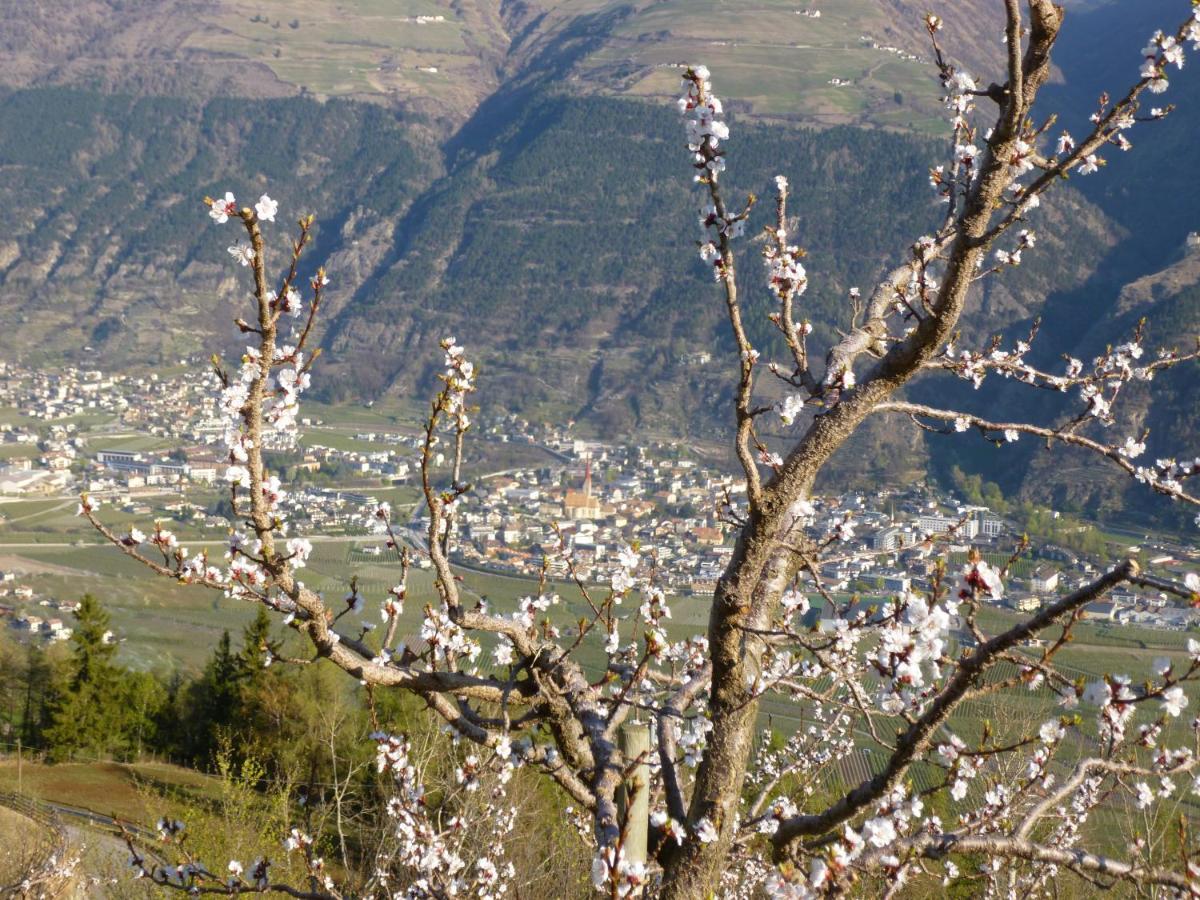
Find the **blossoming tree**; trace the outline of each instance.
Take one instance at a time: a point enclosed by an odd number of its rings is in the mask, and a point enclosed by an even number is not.
[[[327,660],[369,686],[413,692],[460,742],[457,790],[474,793],[487,776],[485,814],[495,829],[493,850],[466,859],[451,805],[429,802],[403,735],[378,734],[379,769],[394,775],[395,844],[364,885],[336,885],[299,829],[286,837],[285,850],[306,855],[307,885],[274,884],[265,859],[215,875],[198,862],[134,852],[135,869],[166,887],[220,893],[278,890],[297,896],[500,896],[520,878],[503,854],[513,827],[504,787],[518,766],[552,779],[586,820],[595,890],[607,895],[806,897],[852,890],[896,893],[907,883],[965,881],[978,891],[1045,892],[1066,872],[1092,887],[1122,881],[1182,894],[1200,894],[1200,864],[1185,821],[1168,859],[1152,832],[1117,847],[1089,824],[1089,817],[1129,809],[1151,813],[1200,788],[1196,738],[1177,721],[1189,704],[1185,686],[1200,676],[1200,645],[1190,642],[1186,661],[1163,660],[1150,671],[1078,681],[1055,662],[1086,606],[1121,584],[1147,586],[1197,602],[1200,580],[1168,581],[1126,561],[1012,626],[988,629],[984,602],[1002,597],[1005,573],[973,554],[960,574],[936,568],[927,592],[906,591],[878,604],[840,603],[821,581],[822,564],[859,555],[849,518],[822,534],[813,524],[812,488],[820,471],[870,416],[894,416],[936,433],[965,433],[1003,446],[1026,436],[1087,451],[1178,502],[1200,505],[1187,486],[1200,461],[1141,464],[1145,434],[1118,435],[1113,411],[1127,385],[1199,356],[1197,343],[1150,352],[1140,329],[1087,364],[1071,358],[1061,372],[1027,363],[1030,339],[970,349],[955,342],[982,279],[998,277],[1037,249],[1036,218],[1043,196],[1068,175],[1098,173],[1105,153],[1127,149],[1130,129],[1170,112],[1142,104],[1168,88],[1169,68],[1183,66],[1186,42],[1200,48],[1200,9],[1146,46],[1141,74],[1121,99],[1102,96],[1085,137],[1052,133],[1053,120],[1034,113],[1064,14],[1050,0],[1005,0],[1006,69],[1002,81],[984,86],[942,55],[939,17],[926,17],[950,120],[950,151],[929,176],[945,212],[865,298],[854,290],[852,326],[830,347],[813,347],[802,310],[807,274],[788,227],[789,183],[777,177],[774,220],[761,241],[784,361],[765,364],[787,393],[778,404],[763,404],[755,381],[765,362],[745,327],[734,242],[745,233],[753,200],[734,207],[725,192],[727,123],[704,67],[687,68],[680,103],[696,185],[705,196],[700,251],[722,291],[738,353],[734,446],[745,480],[745,502],[721,504],[737,543],[711,600],[707,633],[672,641],[665,626],[672,613],[654,561],[634,547],[620,547],[615,577],[603,589],[576,580],[590,614],[569,626],[553,613],[558,598],[542,590],[508,611],[466,602],[449,556],[456,514],[472,497],[461,473],[477,373],[460,344],[447,337],[441,387],[425,424],[421,472],[429,535],[405,549],[399,582],[386,597],[363,597],[354,583],[343,607],[323,599],[302,581],[312,543],[293,533],[279,511],[285,488],[264,462],[263,448],[291,439],[317,354],[309,348],[327,279],[320,270],[302,298],[297,273],[313,219],[303,219],[278,286],[271,285],[262,230],[278,213],[269,196],[243,209],[231,194],[207,202],[214,222],[240,224],[247,236],[229,252],[254,277],[254,317],[236,324],[254,339],[235,372],[219,366],[230,494],[237,523],[224,562],[188,552],[165,529],[115,534],[86,495],[80,510],[115,546],[161,575],[267,606]],[[1058,421],[1000,421],[905,400],[902,388],[921,379],[961,378],[977,386],[994,375],[1063,394]],[[396,645],[410,552],[429,555],[438,599],[424,609],[420,652]],[[984,702],[999,711],[1032,695],[1032,715],[982,727],[963,712]],[[801,725],[781,737],[761,732],[767,700],[786,702]],[[785,454],[771,452],[758,431],[769,415],[799,431]],[[368,516],[393,547],[404,543],[385,504]],[[830,625],[825,631],[803,625],[811,597],[821,597]],[[374,633],[351,622],[373,604],[385,626]],[[869,751],[876,764],[854,779],[847,763]],[[599,669],[579,661],[586,646],[607,660]],[[570,543],[559,548],[573,574]]]

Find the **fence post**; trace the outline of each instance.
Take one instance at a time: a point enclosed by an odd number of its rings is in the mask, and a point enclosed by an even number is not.
[[[618,793],[618,806],[625,824],[624,857],[631,862],[645,862],[647,857],[649,805],[649,770],[648,759],[650,739],[649,726],[636,722],[627,722],[619,728],[619,745],[627,766],[627,776]]]

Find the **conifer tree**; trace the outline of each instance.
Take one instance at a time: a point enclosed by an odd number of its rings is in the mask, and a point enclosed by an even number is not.
[[[4,732],[6,741],[11,736],[18,721],[18,714],[23,698],[23,692],[20,686],[20,679],[23,668],[19,653],[15,647],[4,642],[0,644],[0,727]]]
[[[258,605],[256,616],[244,629],[243,634],[242,648],[238,656],[238,668],[246,686],[254,686],[260,682],[274,652],[270,636],[272,623],[269,615],[264,607]]]
[[[40,647],[30,643],[27,647],[24,669],[23,702],[20,726],[20,733],[23,744],[28,747],[42,747],[44,740],[44,733],[49,724],[55,693],[54,673],[46,654]]]
[[[241,667],[238,655],[233,652],[230,634],[226,629],[199,678],[188,686],[185,701],[185,724],[182,750],[185,757],[192,763],[203,766],[210,764],[218,747],[220,735],[229,730],[237,719],[241,706],[239,683]]]
[[[269,758],[277,756],[272,747],[277,750],[293,743],[285,736],[287,716],[281,715],[281,709],[290,707],[293,703],[290,689],[279,690],[286,677],[268,668],[275,655],[276,646],[270,636],[272,623],[269,614],[260,606],[254,619],[244,627],[242,638],[242,646],[235,661],[238,674],[238,705],[236,729],[253,738],[257,751]]]
[[[68,669],[69,676],[65,689],[54,705],[46,738],[52,760],[60,760],[80,751],[96,755],[106,754],[119,742],[122,729],[118,726],[121,716],[120,671],[113,661],[117,647],[110,642],[109,615],[92,595],[85,593],[74,613],[77,623],[72,636],[72,654]]]
[[[161,713],[167,700],[167,689],[160,679],[151,673],[117,669],[117,706],[119,717],[119,734],[112,737],[119,738],[110,748],[110,752],[118,753],[124,758],[139,759],[144,752],[157,747],[159,740],[158,728],[162,718]]]

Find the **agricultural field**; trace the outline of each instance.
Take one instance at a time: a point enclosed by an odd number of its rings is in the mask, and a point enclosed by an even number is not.
[[[0,499],[0,546],[18,544],[41,544],[96,543],[101,539],[87,522],[76,515],[78,504],[76,497],[45,499]],[[186,501],[206,510],[223,495],[206,488],[192,488],[183,493],[168,491],[136,498],[131,510],[109,505],[104,508],[105,524],[119,532],[135,524],[144,531],[153,527],[154,521],[160,521],[182,539],[212,539],[215,533],[203,528],[203,524],[181,516],[179,511],[165,508]]]
[[[413,427],[417,414],[424,411],[414,403],[406,403],[401,398],[385,397],[376,402],[364,403],[345,402],[333,405],[306,398],[304,405],[304,417],[322,424],[318,427],[336,429],[341,428],[367,431],[376,430],[390,431]],[[313,430],[306,426],[305,431]]]
[[[938,128],[938,88],[920,23],[921,9],[905,1],[843,0],[829,4],[791,0],[569,0],[553,3],[456,3],[449,0],[217,0],[198,12],[194,23],[172,22],[170,43],[151,55],[222,63],[267,96],[298,92],[321,98],[342,97],[373,100],[460,124],[528,68],[553,69],[584,92],[661,99],[675,94],[680,62],[703,63],[719,74],[717,88],[742,115],[822,125],[853,123],[926,132]],[[980,66],[997,55],[987,17],[948,10],[958,49]]]
[[[98,597],[110,613],[114,630],[120,643],[119,658],[130,667],[166,673],[176,668],[199,669],[226,628],[236,634],[254,615],[248,604],[227,600],[218,592],[176,584],[155,576],[113,548],[94,544],[86,547],[63,547],[22,550],[10,554],[15,569],[33,572],[21,582],[32,586],[40,597],[60,601],[73,601],[86,592]],[[29,610],[39,615],[58,615],[70,625],[70,615],[49,612],[35,605]],[[223,549],[213,546],[213,552],[220,553]]]
[[[88,592],[99,598],[110,613],[120,644],[119,659],[130,667],[165,672],[174,668],[199,669],[225,629],[237,634],[254,615],[253,605],[225,598],[220,592],[173,583],[154,575],[115,549],[99,544],[79,547],[14,548],[0,555],[0,564],[28,574],[21,581],[33,587],[39,596],[66,601]],[[302,578],[310,587],[323,593],[337,611],[339,598],[347,593],[351,576],[358,577],[359,590],[369,602],[361,621],[378,625],[379,602],[398,579],[400,567],[395,553],[380,558],[363,552],[360,539],[317,541]],[[505,613],[516,610],[519,598],[537,593],[537,581],[502,574],[461,569],[463,596],[469,602],[486,600],[492,609]],[[409,596],[400,625],[400,634],[419,634],[426,604],[437,602],[431,572],[414,567],[409,575]],[[706,602],[699,598],[678,598],[673,605],[674,618],[667,630],[675,640],[703,629],[707,616]],[[563,598],[552,614],[561,627],[571,625],[590,612],[576,585],[558,582],[546,587]],[[585,664],[596,668],[602,661],[597,651],[583,658]],[[223,544],[207,545],[214,557],[223,553]],[[35,606],[30,611],[44,615],[46,611]],[[190,548],[193,553],[206,545],[194,544]]]
[[[0,564],[29,574],[23,580],[40,594],[60,600],[73,599],[87,590],[102,600],[113,616],[114,627],[121,639],[121,656],[127,664],[140,668],[166,670],[180,664],[189,669],[201,665],[224,629],[239,632],[255,611],[249,604],[224,598],[219,592],[174,584],[156,577],[112,548],[103,545],[14,548],[0,555]],[[1155,659],[1166,656],[1181,662],[1186,656],[1186,634],[1082,622],[1075,630],[1075,639],[1056,655],[1063,666],[1092,676],[1105,671],[1125,672],[1136,679],[1146,677]],[[369,606],[361,621],[378,624],[378,602],[398,579],[400,566],[394,551],[376,555],[362,551],[374,541],[351,537],[317,540],[302,579],[312,588],[323,592],[335,610],[354,576]],[[491,609],[507,614],[515,610],[520,598],[534,594],[538,586],[534,579],[459,567],[463,595],[467,602],[486,601]],[[430,571],[413,566],[409,578],[409,596],[401,622],[401,634],[419,633],[424,606],[437,600]],[[709,607],[707,598],[682,596],[671,599],[673,617],[667,624],[668,635],[676,640],[704,631]],[[560,627],[569,627],[591,613],[578,588],[572,583],[552,582],[546,588],[562,598],[551,614]],[[980,618],[980,626],[992,634],[1016,622],[1015,613],[988,607]],[[591,668],[600,666],[599,648],[585,647],[582,661]],[[224,552],[221,543],[207,545],[214,556]],[[603,597],[604,588],[595,588],[594,594]],[[191,544],[192,553],[206,545]]]
[[[377,500],[390,503],[394,509],[404,510],[409,509],[422,498],[419,486],[410,485],[394,485],[390,487],[372,487],[369,494]]]
[[[193,33],[185,46],[263,64],[283,83],[301,87],[318,96],[380,96],[402,101],[416,97],[468,110],[479,101],[485,73],[475,49],[478,41],[487,46],[499,23],[478,12],[466,11],[460,16],[448,4],[425,0],[238,0],[223,0],[204,16],[206,28]]]
[[[167,451],[175,445],[170,439],[152,435],[124,432],[119,433],[97,433],[89,434],[87,440],[88,450],[93,453],[102,450],[142,452]]]
[[[715,89],[742,109],[764,118],[801,118],[827,125],[850,123],[869,116],[876,123],[930,131],[938,126],[927,100],[937,92],[933,70],[927,62],[874,48],[861,39],[865,34],[886,45],[884,22],[880,21],[873,3],[857,0],[829,4],[784,2],[724,3],[717,0],[672,0],[650,6],[617,28],[608,44],[587,63],[599,78],[606,72],[630,73],[618,86],[636,96],[670,96],[677,91],[678,73],[669,64],[682,59],[703,61],[716,75]],[[801,14],[807,7],[821,12],[819,19]]]
[[[338,450],[366,452],[399,449],[399,445],[378,440],[372,441],[356,440],[357,429],[335,429],[327,427],[312,427],[306,429],[299,439],[299,447],[306,448],[320,446]]]

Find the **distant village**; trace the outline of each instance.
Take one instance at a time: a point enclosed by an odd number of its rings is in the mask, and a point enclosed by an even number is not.
[[[9,571],[0,571],[0,616],[7,618],[10,627],[33,638],[38,638],[50,643],[70,640],[74,630],[65,623],[78,606],[77,601],[61,601],[38,597],[33,588],[27,585],[14,585],[17,579],[16,573]],[[117,638],[111,630],[104,633],[103,640],[107,643],[115,643]]]
[[[191,371],[174,377],[113,375],[67,367],[48,372],[28,370],[0,361],[0,406],[16,409],[39,422],[38,427],[0,423],[0,448],[10,444],[25,444],[32,452],[0,463],[0,496],[31,498],[84,492],[138,510],[140,498],[159,496],[167,489],[190,485],[217,486],[227,463],[219,447],[223,431],[215,403],[217,381],[211,373],[198,378]],[[403,434],[353,434],[362,442],[395,444],[395,450],[342,450],[315,444],[307,447],[292,468],[312,474],[331,462],[353,477],[406,479],[415,456],[416,440]],[[298,509],[309,511],[314,525],[347,524],[359,515],[344,510],[355,498],[338,491],[313,490],[292,495]],[[123,449],[94,449],[92,445],[114,430],[171,444],[170,451],[139,451]],[[88,417],[102,418],[111,423],[102,431],[91,430],[85,423]],[[195,512],[183,504],[165,506],[169,512]],[[320,421],[304,418],[301,427],[320,425]],[[222,528],[229,523],[213,519],[205,524]]]
[[[569,461],[561,470],[537,469],[514,471],[480,484],[459,516],[455,559],[465,564],[536,577],[546,559],[550,576],[568,575],[550,523],[558,523],[578,576],[590,581],[607,581],[614,572],[616,551],[621,544],[634,544],[654,568],[658,582],[675,594],[710,595],[733,550],[730,528],[717,515],[723,499],[744,500],[745,487],[735,476],[706,469],[692,460],[672,455],[670,446],[626,447],[576,440],[560,448]],[[819,568],[823,589],[838,595],[884,596],[910,590],[930,590],[940,560],[976,549],[999,556],[1011,553],[1017,539],[1010,524],[983,506],[962,506],[926,487],[815,498],[806,531],[819,542],[839,531],[838,559]],[[1061,547],[1035,547],[1023,577],[1009,577],[1002,605],[1025,613],[1096,577],[1097,564]],[[1200,622],[1197,611],[1175,603],[1159,592],[1126,590],[1085,608],[1083,619],[1181,630]],[[1164,551],[1156,562],[1167,565],[1176,560]]]
[[[463,566],[536,578],[544,571],[554,579],[569,576],[559,545],[566,543],[577,577],[598,583],[610,579],[620,545],[635,545],[661,585],[674,594],[710,595],[734,548],[727,516],[745,502],[745,486],[737,476],[708,466],[675,444],[616,445],[579,439],[568,427],[530,423],[513,415],[479,420],[476,441],[534,447],[541,462],[483,475],[458,512],[452,546],[455,561]],[[0,407],[18,409],[37,424],[0,424],[0,445],[23,444],[30,451],[0,464],[0,498],[71,497],[83,489],[134,515],[163,514],[218,537],[230,528],[228,514],[188,500],[189,490],[216,496],[224,465],[217,448],[221,430],[214,403],[215,377],[114,375],[69,367],[43,373],[0,361]],[[1001,558],[1017,543],[1013,525],[983,506],[964,506],[942,491],[921,486],[814,499],[805,527],[817,541],[839,533],[837,560],[819,569],[823,590],[842,595],[879,596],[930,588],[940,559],[960,559],[973,547]],[[339,449],[311,441],[288,463],[297,477],[334,468],[340,480],[292,484],[284,504],[288,518],[306,533],[363,534],[363,551],[373,552],[362,513],[374,500],[372,485],[406,485],[416,479],[419,438],[415,433],[344,430]],[[1002,604],[1027,613],[1095,576],[1098,564],[1060,547],[1040,546],[1008,580]],[[1084,618],[1153,628],[1184,629],[1197,624],[1197,613],[1155,591],[1122,591],[1088,607]],[[59,616],[17,610],[43,602],[11,572],[0,575],[0,610],[17,628],[54,640],[70,634]],[[89,427],[89,419],[120,431],[159,439],[166,451],[95,449],[91,442],[106,431]],[[418,504],[405,524],[413,544],[420,546],[427,523]],[[1181,548],[1147,546],[1156,564],[1169,566],[1186,552]],[[304,418],[301,430],[324,424]]]

